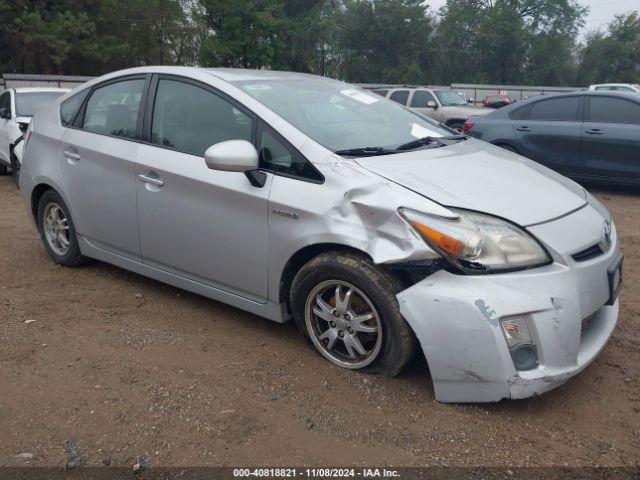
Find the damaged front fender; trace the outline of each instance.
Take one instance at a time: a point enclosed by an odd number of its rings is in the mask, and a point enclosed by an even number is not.
[[[326,180],[320,185],[280,176],[275,176],[272,183],[269,210],[271,271],[283,272],[288,261],[300,250],[313,245],[326,244],[343,245],[363,252],[377,264],[392,264],[440,260],[440,255],[424,242],[398,213],[400,207],[455,219],[455,214],[438,204],[418,194],[359,167],[353,162],[332,156],[321,168]],[[271,276],[270,296],[279,291],[279,277]],[[289,234],[293,225],[298,232],[293,236]],[[297,198],[293,204],[291,198]]]

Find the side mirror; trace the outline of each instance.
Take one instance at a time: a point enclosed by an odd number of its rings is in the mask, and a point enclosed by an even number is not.
[[[7,108],[3,107],[1,108],[0,109],[0,118],[6,119],[10,119],[10,114]]]
[[[218,143],[211,146],[205,151],[204,157],[207,167],[213,170],[232,172],[246,172],[258,169],[258,153],[253,145],[249,142],[245,140],[230,140]]]
[[[230,140],[211,145],[205,152],[204,156],[205,162],[209,169],[230,172],[243,172],[246,176],[252,186],[260,188],[265,185],[267,178],[266,173],[258,170],[259,160],[258,153],[253,144],[245,140]]]
[[[426,107],[429,108],[437,109],[437,105],[435,101],[433,100],[431,100],[427,102]]]

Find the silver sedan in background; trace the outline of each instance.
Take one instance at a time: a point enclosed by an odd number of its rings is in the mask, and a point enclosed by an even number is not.
[[[491,401],[535,395],[551,389],[584,369],[605,345],[617,321],[622,258],[613,221],[607,209],[577,184],[523,157],[457,133],[391,101],[345,83],[309,75],[282,72],[174,67],[145,67],[108,74],[84,85],[37,113],[28,130],[20,184],[23,198],[53,262],[75,267],[89,256],[243,309],[281,323],[293,318],[316,350],[328,360],[341,367],[395,376],[420,348],[427,359],[438,401]]]

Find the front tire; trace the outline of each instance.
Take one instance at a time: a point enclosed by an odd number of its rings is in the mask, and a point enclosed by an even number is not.
[[[38,204],[37,226],[44,246],[50,258],[56,263],[63,266],[73,267],[85,262],[85,258],[81,255],[74,225],[65,202],[59,194],[52,190],[48,190],[41,197]]]
[[[351,253],[334,251],[319,255],[302,267],[293,280],[290,300],[295,320],[307,338],[321,355],[333,363],[344,368],[383,374],[390,377],[398,375],[414,354],[416,341],[412,331],[400,313],[396,294],[404,288],[397,278],[376,266],[368,258]]]

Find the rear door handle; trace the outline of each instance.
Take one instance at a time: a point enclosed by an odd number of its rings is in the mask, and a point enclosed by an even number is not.
[[[520,126],[515,128],[517,129],[515,130],[520,131],[527,132],[531,131],[530,127],[526,126]]]
[[[586,132],[584,133],[591,135],[601,135],[605,133],[600,130],[601,129],[589,129],[584,131]]]
[[[80,155],[69,150],[65,150],[63,153],[66,158],[77,161],[80,160]]]
[[[152,177],[144,174],[139,174],[138,177],[142,182],[150,184],[157,186],[163,186],[165,182],[161,179],[156,177]]]

